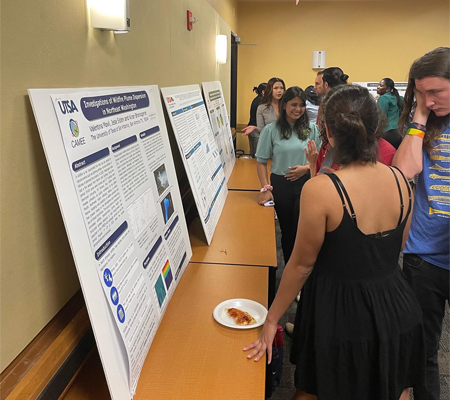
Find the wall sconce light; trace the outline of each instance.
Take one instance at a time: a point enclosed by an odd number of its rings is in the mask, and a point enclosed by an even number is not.
[[[326,51],[313,51],[313,55],[312,66],[313,69],[322,69],[326,68]]]
[[[89,0],[90,20],[91,27],[103,30],[111,30],[115,33],[128,33],[130,29],[129,6],[129,0]]]
[[[226,64],[227,60],[227,36],[225,35],[217,35],[216,38],[216,60],[218,64]]]

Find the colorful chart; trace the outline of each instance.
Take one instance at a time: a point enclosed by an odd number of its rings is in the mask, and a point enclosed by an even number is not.
[[[167,260],[165,265],[162,271],[163,271],[163,274],[167,288],[168,290],[172,282],[173,278],[169,261]]]
[[[155,285],[155,290],[158,300],[159,306],[161,307],[164,301],[166,295],[166,291],[162,279],[161,275],[160,275]]]

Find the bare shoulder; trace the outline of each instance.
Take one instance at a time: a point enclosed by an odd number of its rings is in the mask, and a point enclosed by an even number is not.
[[[311,191],[321,191],[324,187],[328,187],[328,185],[334,186],[333,185],[333,184],[330,178],[330,177],[325,174],[320,174],[308,180],[305,185],[303,189],[304,190],[308,187],[310,192]]]
[[[332,180],[327,176],[325,174],[321,174],[307,181],[302,190],[301,198],[308,202],[313,202],[315,206],[321,205],[325,208],[329,203],[330,191],[332,191],[334,187]]]

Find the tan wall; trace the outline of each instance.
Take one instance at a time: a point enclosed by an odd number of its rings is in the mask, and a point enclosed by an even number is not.
[[[211,5],[227,23],[230,27],[233,32],[235,32],[237,25],[237,14],[238,0],[207,0]]]
[[[130,0],[131,32],[123,36],[91,29],[88,22],[86,0],[63,1],[57,0],[34,1],[15,0],[2,2],[1,23],[1,276],[1,338],[0,371],[5,368],[49,321],[80,287],[50,176],[27,94],[27,88],[81,87],[157,84],[161,87],[192,84],[199,84],[203,81],[221,80],[228,104],[230,81],[230,63],[218,66],[215,61],[215,36],[220,33],[230,36],[230,25],[235,25],[235,0],[218,1],[208,0]],[[199,20],[191,33],[186,30],[186,9],[191,10]]]
[[[313,83],[316,73],[312,68],[312,51],[324,49],[327,53],[327,66],[340,66],[350,77],[350,81],[377,81],[385,77],[390,77],[394,80],[405,82],[411,62],[431,49],[440,46],[450,46],[449,15],[449,0],[437,0],[427,1],[419,0],[331,2],[302,2],[296,7],[294,0],[288,2],[241,2],[238,6],[238,20],[236,33],[241,37],[243,43],[256,43],[257,47],[243,46],[239,47],[238,65],[238,108],[237,123],[248,123],[250,105],[254,95],[252,88],[274,76],[284,79],[287,87],[297,85],[304,88]],[[238,136],[238,147],[247,148],[247,141]]]

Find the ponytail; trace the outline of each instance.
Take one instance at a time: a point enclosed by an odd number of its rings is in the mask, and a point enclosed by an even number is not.
[[[325,121],[333,136],[334,140],[334,158],[340,164],[348,164],[355,161],[370,162],[376,162],[377,152],[377,136],[379,121],[379,117],[378,108],[374,99],[365,88],[351,85],[341,85],[329,92],[325,100],[325,108],[324,113]]]

